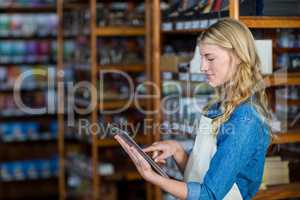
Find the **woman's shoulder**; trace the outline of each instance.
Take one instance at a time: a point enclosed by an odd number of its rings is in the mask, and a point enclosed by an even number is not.
[[[267,144],[269,135],[269,129],[267,124],[251,102],[246,102],[241,104],[236,107],[228,120],[220,127],[219,134],[219,141],[226,139],[238,140],[242,143],[243,140],[251,140],[255,141],[263,139]]]
[[[261,124],[261,123],[265,123],[264,117],[258,112],[254,104],[248,101],[242,103],[237,106],[236,107],[232,113],[231,116],[229,120],[233,121],[237,120],[238,121],[242,121],[247,123],[254,122]]]

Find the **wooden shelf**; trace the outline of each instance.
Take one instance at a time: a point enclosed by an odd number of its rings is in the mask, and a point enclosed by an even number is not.
[[[25,142],[19,143],[15,142],[14,144],[6,143],[1,143],[0,148],[1,152],[5,152],[0,155],[0,162],[17,161],[22,160],[43,159],[47,159],[52,157],[57,154],[57,144],[54,142],[49,141],[47,142]]]
[[[56,36],[49,35],[43,36],[31,35],[33,36],[0,36],[0,40],[33,40],[38,41],[36,40],[41,41],[52,41],[56,40]]]
[[[24,144],[28,144],[28,145],[30,149],[30,145],[34,145],[34,143],[43,143],[45,144],[54,143],[56,142],[56,138],[43,139],[39,138],[37,139],[28,139],[23,141],[19,140],[21,141],[16,140],[10,141],[1,141],[0,144],[2,145],[6,145],[6,146],[10,145],[15,146],[13,145]],[[43,134],[42,132],[41,134]]]
[[[0,65],[3,66],[12,66],[10,65],[16,66],[20,66],[24,65],[28,66],[43,65],[48,65],[46,66],[51,65],[56,65],[56,62],[55,62],[49,61],[51,62],[25,62],[9,63],[1,63],[0,61]],[[50,57],[50,54],[49,55]]]
[[[6,182],[1,181],[0,184],[0,199],[57,199],[58,191],[58,179],[54,177],[54,178],[43,179],[31,180],[18,181]]]
[[[265,77],[264,80],[267,87],[286,85],[287,86],[296,85],[300,85],[300,73],[275,73],[277,74],[270,75]]]
[[[112,175],[106,176],[100,176],[102,177],[106,180],[111,181],[117,181],[124,180],[128,181],[143,180],[142,176],[136,171],[126,171],[122,172],[117,172]]]
[[[74,11],[81,10],[89,8],[88,6],[90,5],[86,2],[77,2],[79,3],[73,2],[75,3],[66,3],[63,5],[63,9],[66,10]]]
[[[14,6],[12,7],[1,7],[0,9],[0,13],[43,13],[56,12],[56,7],[54,6],[49,6],[31,7]]]
[[[134,64],[130,65],[132,64],[125,65],[119,64],[121,65],[99,65],[98,69],[99,68],[101,70],[116,70],[128,72],[144,72],[146,69],[145,65],[141,64]]]
[[[300,106],[300,99],[287,99],[279,98],[281,99],[276,99],[276,103],[280,104],[285,105],[285,104],[291,106],[289,105]]]
[[[300,128],[296,129],[286,131],[288,132],[278,133],[280,134],[275,134],[275,137],[273,139],[272,144],[280,144],[293,143],[300,142]]]
[[[295,198],[300,197],[300,183],[292,183],[290,184],[281,185],[275,186],[270,186],[268,189],[264,190],[260,190],[257,194],[253,199],[254,200],[277,200],[282,199]]]
[[[240,16],[240,18],[239,18],[247,27],[252,28],[300,28],[300,17],[282,17],[264,16]]]
[[[95,30],[95,34],[98,36],[141,36],[145,35],[145,28],[143,27],[129,27],[123,26],[125,27],[99,27]]]
[[[99,106],[99,110],[105,110],[120,109],[128,104],[128,100],[115,100],[107,101],[105,100],[102,105],[100,103]],[[146,101],[142,100],[139,100],[139,104],[142,108],[143,107],[146,105]],[[134,101],[129,104],[128,108],[133,108],[137,106],[135,104]]]
[[[300,53],[300,48],[284,48],[278,47],[274,49],[277,53]]]
[[[207,29],[190,29],[188,30],[176,30],[164,31],[163,29],[162,33],[165,34],[187,34],[194,35],[198,35]]]
[[[38,7],[30,6],[14,6],[0,7],[0,13],[55,13],[56,11],[56,5],[47,5],[43,6],[36,6]],[[78,10],[88,8],[88,4],[78,3],[79,4],[73,3],[69,3],[65,5],[64,6],[63,10]]]

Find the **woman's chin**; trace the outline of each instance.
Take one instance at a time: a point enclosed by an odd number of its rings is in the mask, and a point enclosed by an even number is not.
[[[218,86],[218,84],[213,81],[208,80],[208,84],[212,87],[214,88]]]

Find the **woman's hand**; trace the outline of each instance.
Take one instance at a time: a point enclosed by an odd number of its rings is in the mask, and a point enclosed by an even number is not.
[[[134,147],[130,147],[122,138],[117,135],[114,138],[119,142],[122,147],[127,153],[130,157],[134,163],[138,171],[142,177],[146,180],[150,182],[153,182],[159,175],[153,171],[150,165],[137,151]]]
[[[177,141],[173,140],[164,140],[166,141],[161,141],[153,143],[152,145],[144,149],[143,149],[145,153],[152,152],[152,157],[154,160],[156,162],[160,164],[165,164],[168,157],[175,156],[176,153],[181,150],[181,146],[180,145]]]
[[[123,148],[128,154],[134,163],[138,171],[145,180],[148,181],[157,186],[177,197],[180,199],[186,199],[187,195],[187,187],[186,183],[175,180],[169,179],[171,178],[166,178],[154,172],[149,164],[137,151],[134,147],[130,147],[122,138],[117,135],[114,138],[118,141]],[[175,143],[170,142],[170,143],[164,145],[168,146]],[[170,156],[171,148],[166,148],[170,150],[164,152],[169,152]],[[166,142],[168,141],[163,141]]]

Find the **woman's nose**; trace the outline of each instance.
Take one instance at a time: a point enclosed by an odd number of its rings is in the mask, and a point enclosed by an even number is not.
[[[205,72],[208,71],[208,67],[207,63],[203,60],[201,62],[201,67],[200,68],[201,72]]]

